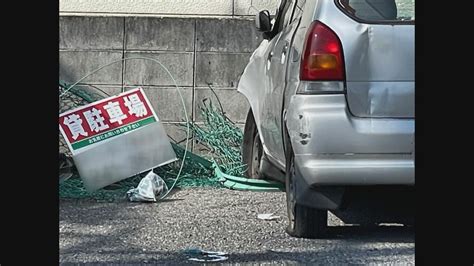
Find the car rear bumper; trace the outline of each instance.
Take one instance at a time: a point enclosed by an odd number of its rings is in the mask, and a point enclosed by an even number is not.
[[[414,161],[412,155],[399,154],[401,155],[373,154],[367,155],[363,154],[351,155],[328,154],[324,155],[300,155],[295,155],[295,164],[303,178],[306,179],[306,183],[313,185],[412,185],[415,183],[414,176]]]
[[[360,118],[352,116],[347,107],[345,96],[341,94],[331,95],[296,95],[292,96],[286,115],[286,123],[295,157],[295,164],[307,185],[311,186],[336,185],[411,185],[415,184],[414,173],[414,119],[402,119]]]

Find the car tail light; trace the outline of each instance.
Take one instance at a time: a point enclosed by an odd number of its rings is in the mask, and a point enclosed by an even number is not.
[[[342,45],[337,35],[326,25],[319,21],[314,21],[310,26],[306,36],[305,42],[303,50],[300,71],[300,80],[313,81],[344,81],[344,63],[342,53]]]

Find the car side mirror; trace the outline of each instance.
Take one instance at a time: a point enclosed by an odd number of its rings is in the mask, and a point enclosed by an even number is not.
[[[263,10],[256,14],[256,16],[255,21],[257,30],[263,32],[269,32],[271,29],[270,14],[268,10]]]

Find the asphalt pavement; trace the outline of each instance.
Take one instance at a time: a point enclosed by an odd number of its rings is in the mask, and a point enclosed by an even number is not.
[[[222,188],[189,188],[176,190],[165,201],[157,203],[132,203],[125,200],[103,203],[90,200],[61,199],[59,228],[60,232],[60,263],[169,264],[178,264],[193,263],[189,259],[197,256],[188,253],[189,249],[226,252],[226,263],[279,264],[366,264],[371,263],[414,264],[415,245],[413,228],[396,225],[388,225],[369,228],[347,225],[333,215],[329,216],[330,239],[303,239],[291,237],[284,231],[287,224],[284,192],[255,192],[235,191]],[[261,220],[256,217],[264,213],[271,213],[278,217],[274,220]]]

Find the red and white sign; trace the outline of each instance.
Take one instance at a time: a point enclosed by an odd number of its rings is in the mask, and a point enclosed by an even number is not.
[[[60,130],[73,154],[76,154],[80,150],[91,145],[95,145],[101,142],[138,129],[151,123],[159,121],[143,91],[142,87],[116,95],[66,112],[59,115],[59,120]]]

